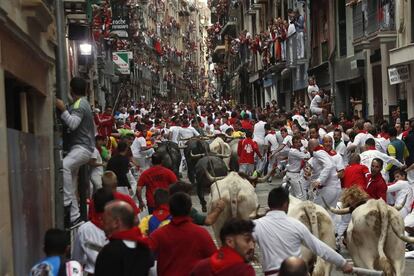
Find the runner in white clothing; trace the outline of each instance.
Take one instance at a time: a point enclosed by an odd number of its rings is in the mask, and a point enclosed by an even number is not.
[[[303,161],[310,158],[309,152],[305,151],[301,151],[302,144],[300,136],[294,136],[292,139],[292,147],[289,151],[288,156],[288,163],[286,167],[286,173],[285,180],[290,184],[291,192],[292,196],[296,197],[302,200],[306,200],[306,193],[304,189],[303,184],[301,180],[302,178],[300,173],[303,166]]]
[[[406,172],[397,168],[394,172],[394,175],[396,182],[392,184],[388,185],[387,194],[387,203],[396,206],[401,206],[405,202],[403,208],[399,212],[404,219],[411,211],[413,200],[414,200],[413,187],[406,179]]]
[[[253,235],[259,246],[263,260],[262,265],[265,275],[277,275],[283,260],[291,256],[301,257],[301,248],[303,244],[320,257],[342,269],[346,273],[352,272],[353,267],[339,254],[323,242],[318,239],[310,233],[306,226],[296,219],[287,216],[289,205],[289,193],[283,188],[276,188],[269,192],[268,201],[270,211],[263,217],[254,221],[255,225]]]

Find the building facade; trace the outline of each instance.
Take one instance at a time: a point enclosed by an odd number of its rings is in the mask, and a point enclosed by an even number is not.
[[[53,131],[54,123],[53,119],[55,84],[55,62],[56,32],[52,1],[41,0],[0,1],[0,137],[2,142],[0,148],[0,211],[0,237],[2,241],[0,256],[0,275],[25,275],[36,260],[43,255],[42,248],[44,231],[54,225],[54,184]]]

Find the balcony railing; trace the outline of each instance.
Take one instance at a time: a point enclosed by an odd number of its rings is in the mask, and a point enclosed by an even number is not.
[[[384,4],[379,0],[372,0],[368,1],[365,8],[361,1],[353,6],[353,22],[354,40],[369,36],[379,31],[388,31],[395,30],[394,13],[394,8],[392,3],[388,3]]]

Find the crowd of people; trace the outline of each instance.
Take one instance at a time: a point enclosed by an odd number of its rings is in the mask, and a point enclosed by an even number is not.
[[[45,239],[45,252],[48,257],[32,268],[36,271],[47,265],[57,272],[64,263],[67,269],[78,270],[81,266],[88,275],[147,275],[156,271],[160,275],[256,275],[250,263],[254,258],[255,243],[259,243],[262,260],[261,264],[265,275],[307,275],[307,268],[301,257],[300,248],[303,243],[315,253],[348,273],[352,272],[352,266],[339,254],[312,235],[306,227],[297,220],[286,215],[289,205],[289,194],[302,200],[310,200],[324,207],[335,207],[342,202],[341,193],[348,188],[357,189],[369,198],[381,199],[391,205],[402,205],[400,211],[407,233],[414,236],[414,119],[394,124],[385,121],[374,123],[364,118],[336,116],[317,99],[318,105],[310,108],[309,114],[302,105],[287,113],[273,101],[264,107],[253,108],[246,105],[232,105],[225,101],[194,100],[190,103],[157,101],[129,103],[115,111],[108,105],[105,110],[91,109],[84,95],[86,84],[84,80],[76,78],[71,81],[73,104],[67,107],[58,99],[56,105],[68,130],[67,142],[69,151],[63,160],[64,178],[65,227],[77,229],[71,257],[82,265],[64,262],[68,242],[57,229],[47,231]],[[273,188],[268,195],[269,212],[263,217],[255,220],[231,219],[221,230],[218,250],[209,233],[202,226],[215,224],[226,204],[222,199],[205,214],[193,208],[190,195],[192,186],[185,181],[186,161],[183,156],[178,174],[163,166],[161,157],[156,150],[157,142],[166,141],[180,144],[191,138],[215,136],[239,138],[237,150],[240,173],[251,176],[263,175],[272,170],[276,171],[288,188]],[[81,222],[76,187],[77,171],[84,163],[90,166],[91,197],[88,210],[88,222]],[[336,223],[337,251],[341,250],[343,237],[351,218],[349,214],[338,220],[332,215]],[[321,93],[314,82],[308,94],[312,103]],[[414,251],[407,249],[406,257],[414,257]],[[148,216],[142,215],[145,208]]]

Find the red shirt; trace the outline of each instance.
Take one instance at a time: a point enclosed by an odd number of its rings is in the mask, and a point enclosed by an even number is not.
[[[118,192],[113,192],[114,199],[123,201],[129,204],[133,208],[135,216],[139,214],[140,210],[139,208],[133,199],[128,195]],[[91,199],[89,205],[88,218],[91,219],[95,216],[97,215],[97,214],[94,207],[93,199]]]
[[[343,177],[341,180],[342,188],[349,188],[353,186],[353,185],[357,185],[363,189],[367,186],[367,178],[366,178],[369,173],[369,169],[364,165],[360,164],[350,164],[345,168],[344,172]]]
[[[168,190],[169,186],[177,182],[177,178],[173,171],[161,165],[156,165],[144,171],[141,175],[138,182],[138,186],[141,187],[146,186],[146,195],[147,205],[152,208],[155,208],[154,194],[157,189],[163,189]]]
[[[230,117],[228,121],[228,124],[233,126],[237,121],[237,118]]]
[[[156,230],[150,235],[149,240],[151,250],[157,255],[157,269],[158,275],[179,276],[188,276],[194,267],[199,261],[209,257],[216,251],[216,247],[210,235],[207,230],[199,226],[195,225],[190,217],[174,217],[169,224]]]
[[[241,124],[242,129],[246,130],[250,130],[253,131],[253,124],[249,121],[251,120],[243,120],[242,119]]]
[[[220,249],[209,258],[205,259],[201,261],[196,265],[191,273],[192,276],[225,276],[229,275],[246,276],[252,276],[256,275],[254,270],[252,266],[244,261],[242,257],[233,249],[229,247],[223,247]]]
[[[259,151],[257,143],[250,138],[245,138],[247,139],[240,140],[238,144],[238,148],[239,164],[254,164],[254,154],[256,153],[260,158],[262,157]]]
[[[101,115],[97,114],[94,118],[97,128],[98,134],[105,137],[110,136],[111,132],[112,134],[112,129],[115,121],[112,115],[102,114]]]
[[[381,198],[386,202],[387,185],[380,172],[376,176],[372,176],[371,173],[368,177],[368,183],[365,189],[365,190],[371,198],[375,199],[379,199]]]

